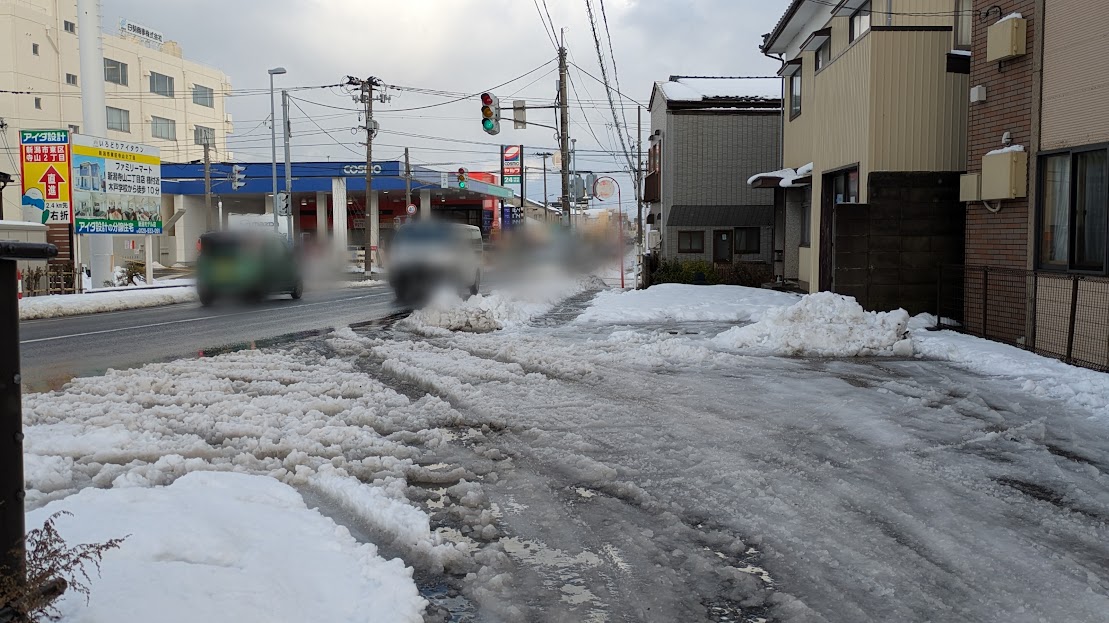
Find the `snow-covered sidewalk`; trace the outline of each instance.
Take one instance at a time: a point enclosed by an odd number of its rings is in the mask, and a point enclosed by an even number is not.
[[[164,288],[142,289],[124,288],[78,294],[55,295],[23,298],[19,301],[20,320],[28,320],[68,316],[151,307],[196,301],[198,297],[194,286],[176,286]]]
[[[383,560],[374,545],[357,542],[348,531],[306,506],[298,491],[269,477],[228,473],[201,472],[185,475],[165,487],[90,488],[31,512],[27,519],[32,528],[60,510],[72,514],[57,518],[58,531],[69,543],[95,543],[126,537],[119,550],[108,553],[87,605],[83,595],[70,592],[57,604],[64,620],[91,623],[126,623],[220,621],[305,621],[422,623],[425,604],[412,580],[412,572],[401,560]]]

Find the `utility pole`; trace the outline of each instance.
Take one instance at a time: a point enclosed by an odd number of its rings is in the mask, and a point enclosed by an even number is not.
[[[558,50],[559,68],[560,141],[561,163],[561,177],[562,189],[561,193],[563,216],[563,225],[568,228],[571,220],[569,163],[570,158],[569,151],[569,135],[568,92],[567,51],[565,45],[565,29],[561,29],[561,44]]]
[[[405,207],[407,211],[407,206],[412,205],[411,194],[411,171],[409,155],[409,148],[404,148],[405,168]]]
[[[372,182],[373,174],[372,151],[373,127],[373,78],[362,82],[362,95],[365,103],[366,153],[365,194],[365,213],[363,237],[365,250],[364,257],[364,271],[367,276],[372,274],[374,247],[377,243],[375,232],[378,217],[375,210],[371,210],[372,198]]]
[[[290,139],[291,133],[291,125],[289,117],[289,96],[287,90],[282,90],[283,129],[284,151],[284,164],[285,182],[284,189],[286,198],[287,212],[286,217],[288,233],[288,237],[291,243],[294,238],[292,211],[294,210],[292,192],[291,159]]]
[[[372,76],[366,79],[347,77],[347,84],[351,86],[357,86],[361,88],[360,102],[365,105],[366,156],[365,185],[365,219],[363,233],[365,248],[365,257],[364,270],[366,275],[372,274],[372,269],[377,253],[377,248],[379,240],[379,212],[377,204],[373,200],[372,182],[373,176],[372,143],[376,130],[376,124],[373,119],[373,111],[374,87],[384,84],[377,78]],[[382,97],[383,103],[386,98]]]
[[[526,161],[524,153],[524,146],[520,144],[520,154],[521,178],[521,198],[520,213],[525,222],[526,220],[526,203],[527,199],[526,194],[526,178],[527,174],[526,165]],[[522,221],[520,225],[524,225]]]
[[[210,146],[207,142],[203,145],[204,153],[204,179],[206,219],[207,231],[212,231],[212,192],[211,165]]]
[[[637,233],[636,242],[637,264],[638,270],[636,288],[644,287],[645,282],[643,274],[645,270],[643,259],[645,250],[645,237],[643,217],[643,186],[644,174],[642,158],[642,108],[637,106],[637,161],[635,181],[636,185],[635,193],[637,205]]]

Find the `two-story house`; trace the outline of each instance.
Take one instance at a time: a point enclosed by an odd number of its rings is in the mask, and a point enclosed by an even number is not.
[[[786,275],[810,291],[830,290],[854,296],[869,309],[905,308],[913,312],[934,310],[939,266],[962,260],[965,207],[959,201],[960,174],[965,170],[970,28],[957,9],[970,0],[847,0],[823,2],[794,0],[760,47],[765,55],[781,60],[785,109],[782,121],[782,162],[749,180],[753,188],[774,189]]]
[[[941,312],[963,330],[1098,369],[1109,370],[1109,97],[1109,71],[1101,57],[1104,3],[1100,0],[974,0],[969,15],[973,27],[967,169],[962,198],[966,200],[966,263],[946,272]]]
[[[750,188],[745,179],[777,162],[780,142],[781,100],[775,95],[776,81],[732,78],[671,76],[668,81],[655,83],[649,105],[651,125],[646,176],[644,182],[644,199],[650,208],[647,223],[660,234],[658,253],[662,260],[706,260],[722,267],[740,262],[771,263],[773,256],[773,191]]]

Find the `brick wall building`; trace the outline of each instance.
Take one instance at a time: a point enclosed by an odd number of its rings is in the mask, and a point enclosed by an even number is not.
[[[968,173],[981,173],[982,159],[987,152],[1002,147],[1003,136],[1008,132],[1013,145],[1023,145],[1030,154],[1036,154],[1038,147],[1033,120],[1038,111],[1038,95],[1034,48],[1034,40],[1038,27],[1036,19],[1036,0],[1011,0],[1002,7],[1005,14],[1019,12],[1027,21],[1027,55],[999,63],[986,62],[987,27],[1002,17],[995,8],[984,22],[981,17],[998,4],[995,0],[975,0],[970,86],[985,86],[987,101],[970,104],[968,129]],[[999,213],[992,213],[979,201],[967,205],[965,262],[970,265],[1024,269],[1031,268],[1030,238],[1032,197],[1007,200]],[[1029,188],[1034,188],[1034,158],[1029,158]]]

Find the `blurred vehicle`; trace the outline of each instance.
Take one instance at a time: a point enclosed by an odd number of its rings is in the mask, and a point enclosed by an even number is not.
[[[401,225],[396,231],[390,247],[387,278],[399,301],[406,303],[416,303],[426,299],[436,289],[445,288],[473,294],[478,294],[483,271],[484,247],[480,227],[448,222],[422,221]]]
[[[299,299],[303,292],[303,281],[299,258],[284,237],[274,232],[259,232],[255,231],[235,232],[208,232],[200,237],[196,274],[198,295],[201,303],[207,306],[221,298],[235,298],[256,303],[271,294],[290,294],[293,299]]]

